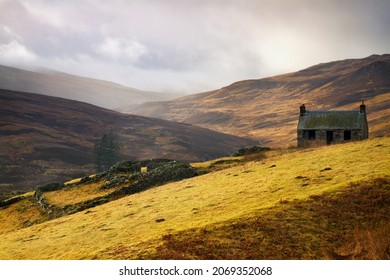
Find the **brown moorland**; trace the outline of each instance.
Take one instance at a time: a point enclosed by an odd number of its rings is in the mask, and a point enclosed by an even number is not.
[[[93,148],[95,143],[106,133],[114,134],[123,159],[134,160],[156,158],[168,158],[186,162],[206,160],[228,155],[245,146],[256,144],[255,141],[217,132],[191,125],[146,117],[124,114],[76,101],[30,93],[0,90],[0,195],[15,190],[27,190],[51,181],[63,181],[70,178],[85,176],[94,172],[94,157]]]
[[[300,104],[306,104],[308,110],[347,110],[358,109],[361,101],[366,100],[370,133],[373,136],[390,134],[390,54],[383,55],[374,55],[361,59],[350,59],[319,64],[297,72],[256,80],[249,80],[237,82],[221,89],[180,98],[172,101],[160,102],[151,102],[128,108],[125,112],[194,124],[226,133],[247,137],[261,141],[267,146],[280,147],[296,146],[296,130]]]

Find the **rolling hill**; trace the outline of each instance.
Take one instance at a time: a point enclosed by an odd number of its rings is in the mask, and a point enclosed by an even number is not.
[[[253,158],[227,158],[216,161],[192,164],[197,170],[209,168],[210,173],[158,186],[117,199],[99,206],[82,209],[76,213],[58,218],[50,219],[48,209],[40,206],[34,193],[28,193],[0,208],[0,259],[390,259],[390,239],[388,234],[390,227],[390,138],[384,137],[363,141],[309,149],[287,149],[267,151]],[[103,187],[107,182],[104,176],[94,182],[75,180],[58,189],[47,189],[43,196],[47,202],[63,209],[83,200],[87,201],[93,196],[104,196],[109,189]],[[213,166],[226,163],[225,167],[216,171]],[[115,169],[124,175],[125,169]]]
[[[374,55],[361,59],[351,59],[319,64],[297,72],[263,79],[241,81],[217,90],[183,97],[172,101],[146,103],[123,111],[132,113],[193,124],[230,134],[247,137],[261,141],[268,146],[274,146],[287,147],[296,145],[296,129],[299,113],[299,106],[304,103],[309,110],[346,110],[357,109],[363,99],[367,107],[370,135],[388,135],[390,131],[390,54],[383,55]]]
[[[106,133],[114,134],[123,159],[134,159],[169,158],[188,162],[192,161],[205,160],[231,154],[241,147],[255,144],[254,141],[224,134],[191,125],[145,117],[124,114],[97,107],[89,104],[71,100],[29,93],[4,90],[0,90],[0,193],[3,194],[10,191],[31,189],[40,184],[92,173],[94,169],[94,156],[93,149],[96,142]]]
[[[149,101],[155,101],[168,100],[178,96],[177,94],[152,92],[144,91],[124,86],[116,83],[73,75],[61,72],[50,70],[31,71],[0,65],[0,88],[10,90],[35,93],[75,100],[89,103],[103,108],[114,109],[125,105],[138,104]]]

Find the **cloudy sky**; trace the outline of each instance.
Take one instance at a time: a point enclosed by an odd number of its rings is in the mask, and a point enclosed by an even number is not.
[[[43,67],[80,75],[114,81],[141,89],[165,92],[194,93],[219,88],[239,80],[265,77],[298,70],[318,63],[347,58],[360,58],[375,54],[390,53],[390,0],[384,0],[165,0],[0,0],[0,64],[21,67]]]

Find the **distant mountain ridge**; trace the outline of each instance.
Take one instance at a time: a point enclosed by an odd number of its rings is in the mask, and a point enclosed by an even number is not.
[[[171,101],[146,103],[128,108],[125,112],[194,124],[222,132],[240,136],[249,137],[273,146],[296,146],[296,128],[299,112],[299,105],[306,103],[308,110],[334,110],[357,109],[362,100],[366,101],[370,131],[374,135],[390,134],[390,54],[374,55],[361,59],[349,59],[320,64],[292,73],[255,80],[240,81],[218,90],[187,96]]]
[[[160,158],[166,158],[189,162],[210,159],[231,154],[241,147],[256,144],[254,141],[233,136],[186,124],[146,117],[124,114],[77,101],[29,93],[4,90],[0,90],[0,194],[12,190],[22,190],[30,189],[39,184],[90,174],[94,172],[94,159],[93,148],[98,139],[105,133],[112,133],[117,137],[117,142],[120,146],[123,159],[134,160]]]
[[[90,78],[82,77],[61,72],[45,69],[34,71],[24,70],[16,68],[0,65],[0,88],[10,90],[35,93],[64,98],[85,102],[101,107],[111,109],[115,109],[126,105],[139,104],[144,102],[168,100],[179,97],[179,94],[165,93],[160,93],[140,90],[124,86],[116,83]]]

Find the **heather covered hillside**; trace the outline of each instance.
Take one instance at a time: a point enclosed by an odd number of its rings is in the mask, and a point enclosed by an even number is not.
[[[118,151],[118,160],[137,160],[142,159],[165,158],[180,160],[186,162],[204,160],[229,155],[242,147],[255,144],[254,141],[224,134],[191,125],[145,117],[123,114],[94,106],[89,104],[65,99],[29,93],[4,90],[0,90],[0,197],[6,193],[23,190],[34,189],[37,185],[51,182],[62,181],[77,176],[83,176],[95,172],[96,154],[94,150],[95,145],[106,135],[113,135]]]
[[[370,135],[388,135],[390,125],[390,54],[383,55],[374,55],[360,59],[350,59],[318,64],[297,72],[261,79],[240,81],[214,91],[184,97],[171,101],[146,103],[124,111],[132,113],[194,124],[222,132],[251,138],[266,143],[266,145],[287,147],[296,145],[296,130],[300,104],[306,104],[308,110],[357,110],[363,99],[367,107]]]

